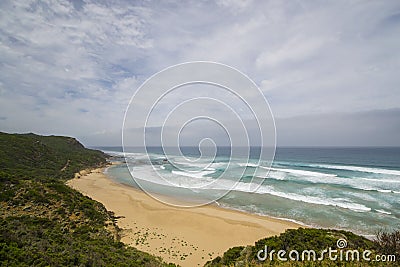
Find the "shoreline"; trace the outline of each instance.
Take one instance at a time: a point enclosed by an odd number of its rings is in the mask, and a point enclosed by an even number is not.
[[[214,203],[210,203],[205,205],[197,206],[199,207],[206,206],[210,207],[214,207],[218,209],[227,210],[231,211],[246,214],[244,215],[256,216],[267,219],[282,221],[295,224],[299,229],[299,227],[306,228],[322,228],[317,226],[309,225],[300,221],[297,221],[293,219],[281,217],[276,217],[259,213],[252,213],[248,211],[234,208],[232,207],[222,205],[217,201]],[[127,187],[131,189],[139,192],[145,194],[154,199],[151,195],[137,188],[125,183],[115,180],[111,176],[107,175],[108,169],[115,165],[126,164],[122,162],[112,162],[107,166],[103,168],[103,174],[109,179],[115,183],[122,186]],[[182,202],[178,202],[181,200],[175,199],[171,199],[170,196],[162,195],[163,199],[170,199],[174,202],[182,205],[184,210],[189,208],[184,206],[186,204],[182,199]],[[166,206],[176,207],[173,205],[164,203]],[[163,203],[162,201],[155,199],[157,202]],[[162,196],[159,194],[153,193],[153,195]],[[344,230],[339,228],[336,230]]]
[[[117,182],[104,173],[107,167],[97,169],[68,181],[67,185],[100,202],[109,210],[114,212],[118,218],[117,225],[122,229],[121,236],[121,242],[160,257],[166,262],[172,262],[184,266],[202,266],[209,260],[221,255],[228,249],[235,246],[253,245],[256,240],[279,234],[290,228],[307,227],[287,220],[248,213],[241,211],[220,207],[216,205],[210,205],[193,208],[180,208],[161,203],[140,190]]]

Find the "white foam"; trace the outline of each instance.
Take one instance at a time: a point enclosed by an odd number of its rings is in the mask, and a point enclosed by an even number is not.
[[[367,178],[366,178],[361,178],[364,180],[372,181],[376,182],[391,183],[400,183],[400,180],[384,179]]]
[[[235,186],[234,181],[227,180],[225,179],[221,179],[212,185],[212,189],[220,189],[225,190],[228,188],[232,188],[233,191],[250,192],[261,194],[268,194],[292,200],[299,201],[312,204],[324,205],[329,206],[335,206],[359,212],[366,212],[371,210],[370,208],[365,206],[361,204],[355,203],[345,199],[327,199],[314,196],[308,196],[291,193],[287,193],[275,190],[272,186],[268,186],[264,185],[260,186],[256,184],[239,182]],[[259,188],[255,191],[253,190]]]
[[[189,172],[183,171],[177,171],[173,170],[172,173],[177,175],[189,177],[196,178],[202,178],[207,175],[211,174],[215,172],[214,170],[204,171],[193,171]]]
[[[391,179],[360,178],[355,177],[351,178],[345,178],[336,176],[332,177],[323,174],[319,175],[316,175],[320,173],[314,171],[312,175],[308,175],[293,177],[287,177],[284,173],[286,172],[280,172],[281,169],[273,168],[272,169],[267,178],[278,180],[284,180],[305,181],[313,183],[319,183],[337,185],[343,185],[351,187],[357,189],[367,191],[378,191],[382,193],[390,193],[394,192],[393,189],[397,189],[397,185],[390,185],[390,183],[394,183],[398,184],[400,181]],[[360,179],[372,182],[374,183],[370,183],[360,182]],[[266,178],[261,176],[256,176],[260,178]],[[380,183],[383,182],[384,184]]]
[[[398,170],[384,169],[378,168],[364,167],[356,166],[338,165],[334,165],[322,164],[314,165],[315,164],[309,166],[315,167],[331,169],[346,170],[361,172],[372,173],[380,174],[395,175],[400,176],[400,171]]]
[[[392,190],[380,189],[379,189],[376,191],[383,193],[392,193]]]
[[[165,170],[165,166],[161,165],[160,168],[160,169]]]
[[[328,199],[312,196],[307,196],[291,193],[286,193],[278,191],[270,190],[266,190],[265,192],[265,189],[260,187],[261,188],[255,192],[258,193],[265,193],[280,197],[281,197],[292,200],[299,201],[307,203],[314,204],[330,206],[334,206],[343,208],[348,209],[359,212],[366,212],[371,210],[370,208],[360,204],[348,201],[343,201],[343,199]]]
[[[365,187],[361,185],[358,179],[354,178],[344,178],[336,176],[330,177],[332,176],[326,176],[326,174],[318,175],[317,171],[312,175],[301,176],[297,175],[296,177],[292,178],[288,178],[286,174],[290,172],[284,172],[272,170],[269,174],[267,178],[271,178],[277,180],[282,180],[305,181],[313,183],[319,183],[337,185],[344,185],[349,186],[356,189],[367,190],[367,191],[376,190],[376,189],[369,187]],[[256,176],[260,178],[266,178],[261,176]],[[280,169],[275,169],[278,170]]]
[[[275,172],[273,173],[270,172],[268,176],[264,176],[258,175],[256,177],[264,179],[268,179],[281,180],[286,180],[286,177],[284,173]]]
[[[201,170],[209,168],[213,164],[210,162],[192,162],[188,160],[189,161],[179,161],[175,160],[172,162],[176,167],[176,165],[180,165],[182,168],[179,169],[183,169],[192,168],[196,169]]]
[[[214,168],[218,168],[225,167],[228,165],[228,162],[215,162],[210,165],[210,166]]]
[[[158,174],[156,169],[149,169],[148,167],[140,166],[136,166],[131,170],[131,174],[135,179],[137,181],[144,181],[159,185],[189,189],[200,189],[204,186],[213,182],[214,179],[205,177],[201,177],[213,172],[209,171],[193,173],[174,171],[178,173],[176,174],[171,173],[167,174]]]
[[[244,167],[250,167],[255,168],[260,167],[259,165],[254,163],[249,163],[250,162],[246,163],[237,163],[239,166]]]
[[[289,169],[273,168],[267,177],[259,174],[254,177],[264,179],[304,181],[315,183],[319,183],[337,185],[343,185],[351,187],[355,189],[367,191],[377,191],[381,193],[399,193],[397,185],[399,182],[395,180],[387,180],[371,178],[345,178],[325,173],[306,171]],[[175,175],[190,177],[199,179],[215,172],[215,168],[210,167],[197,170],[177,170],[171,171]],[[213,163],[212,166],[215,167],[224,163]],[[193,188],[193,184],[188,184],[187,188]],[[370,183],[361,182],[360,179],[367,181],[370,181]],[[297,173],[291,177],[287,175],[292,173]],[[161,164],[160,169],[166,169]],[[196,163],[192,165],[196,165],[199,166],[200,164]],[[196,184],[200,183],[197,179]]]
[[[389,215],[392,213],[384,210],[376,209],[376,211],[383,214]]]
[[[209,175],[215,171],[188,172],[178,171],[171,171],[177,177],[168,177],[168,180],[150,175],[147,170],[137,171],[135,176],[142,180],[145,180],[149,182],[163,185],[180,187],[189,189],[206,190],[230,190],[244,192],[250,192],[260,194],[267,194],[291,200],[304,202],[305,203],[329,206],[333,206],[348,209],[359,212],[366,212],[371,211],[371,209],[361,204],[355,203],[349,200],[340,198],[324,198],[316,196],[310,196],[284,192],[275,190],[274,187],[267,185],[261,185],[253,183],[236,182],[228,179],[219,179],[215,180],[204,176]],[[187,177],[184,179],[178,177],[180,177]]]
[[[329,174],[318,172],[304,170],[292,169],[274,168],[269,168],[271,170],[275,171],[279,171],[293,174],[297,175],[306,176],[313,176],[322,177],[320,176],[327,177],[337,177],[337,175],[335,174]],[[267,167],[259,166],[266,169],[268,169]]]
[[[333,177],[337,177],[337,175],[335,174],[329,174],[320,172],[316,172],[312,171],[295,169],[279,168],[270,167],[254,164],[256,163],[238,163],[239,166],[243,167],[247,167],[260,168],[273,171],[284,172],[302,176],[316,176]]]

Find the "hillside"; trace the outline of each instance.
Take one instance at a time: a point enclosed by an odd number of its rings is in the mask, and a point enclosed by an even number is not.
[[[0,170],[5,174],[14,176],[19,179],[22,178],[56,178],[67,179],[73,177],[74,173],[85,168],[92,168],[102,166],[106,164],[106,156],[103,152],[94,150],[87,149],[74,138],[70,137],[54,136],[41,136],[33,134],[14,134],[0,133]]]
[[[399,266],[398,261],[400,254],[400,235],[398,231],[391,233],[383,233],[378,234],[377,239],[372,241],[348,231],[328,229],[300,228],[298,229],[289,229],[278,236],[273,236],[259,240],[252,246],[242,246],[230,248],[223,254],[206,263],[205,267],[242,266],[252,267],[271,266],[334,266]],[[380,256],[384,255],[386,262],[377,262],[375,256]],[[372,253],[368,256],[366,253],[368,260],[363,259],[363,252],[368,250]],[[284,250],[285,254],[279,260],[277,255],[279,250]],[[353,256],[352,251],[358,251],[359,257]],[[314,261],[313,254],[307,253],[311,250],[316,252]],[[332,258],[329,255],[329,248],[336,251],[331,254]],[[322,250],[327,250],[322,258]],[[388,255],[395,256],[389,260]],[[297,251],[298,253],[289,254],[293,251]],[[265,254],[265,248],[267,248],[267,254]],[[259,254],[260,249],[264,251]],[[304,260],[302,257],[304,251]],[[271,260],[271,252],[273,256]],[[260,256],[261,260],[257,257]]]
[[[102,204],[93,200],[70,188],[64,184],[65,180],[73,177],[74,173],[82,169],[94,168],[106,165],[106,155],[99,151],[87,149],[74,138],[55,136],[40,136],[33,134],[12,134],[0,133],[0,260],[1,266],[167,266],[161,259],[129,247],[118,241],[118,234],[119,230],[115,223],[115,218],[112,213],[107,211]]]

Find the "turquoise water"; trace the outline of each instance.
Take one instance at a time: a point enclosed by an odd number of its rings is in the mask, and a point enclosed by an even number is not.
[[[108,174],[119,182],[138,187],[138,183],[148,191],[192,202],[217,199],[217,204],[224,207],[296,221],[308,225],[317,227],[347,229],[365,235],[374,235],[380,229],[400,229],[400,148],[277,148],[275,159],[268,174],[268,162],[258,160],[259,149],[253,147],[249,159],[239,158],[231,159],[229,148],[219,148],[216,156],[211,158],[201,157],[197,148],[182,148],[183,156],[170,155],[167,162],[160,148],[148,148],[149,155],[133,151],[127,154],[126,160],[130,170],[124,164],[109,168]],[[123,156],[119,148],[100,148],[113,156]],[[231,188],[228,194],[223,193]]]

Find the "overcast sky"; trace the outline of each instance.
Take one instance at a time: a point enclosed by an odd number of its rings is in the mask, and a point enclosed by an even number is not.
[[[333,145],[348,146],[400,146],[400,1],[244,1],[232,0],[210,1],[54,1],[0,1],[0,131],[13,132],[29,132],[75,136],[86,145],[121,145],[120,135],[124,113],[131,96],[144,81],[155,73],[171,65],[194,60],[214,61],[230,65],[246,74],[259,86],[269,103],[276,120],[278,145],[313,146]]]

